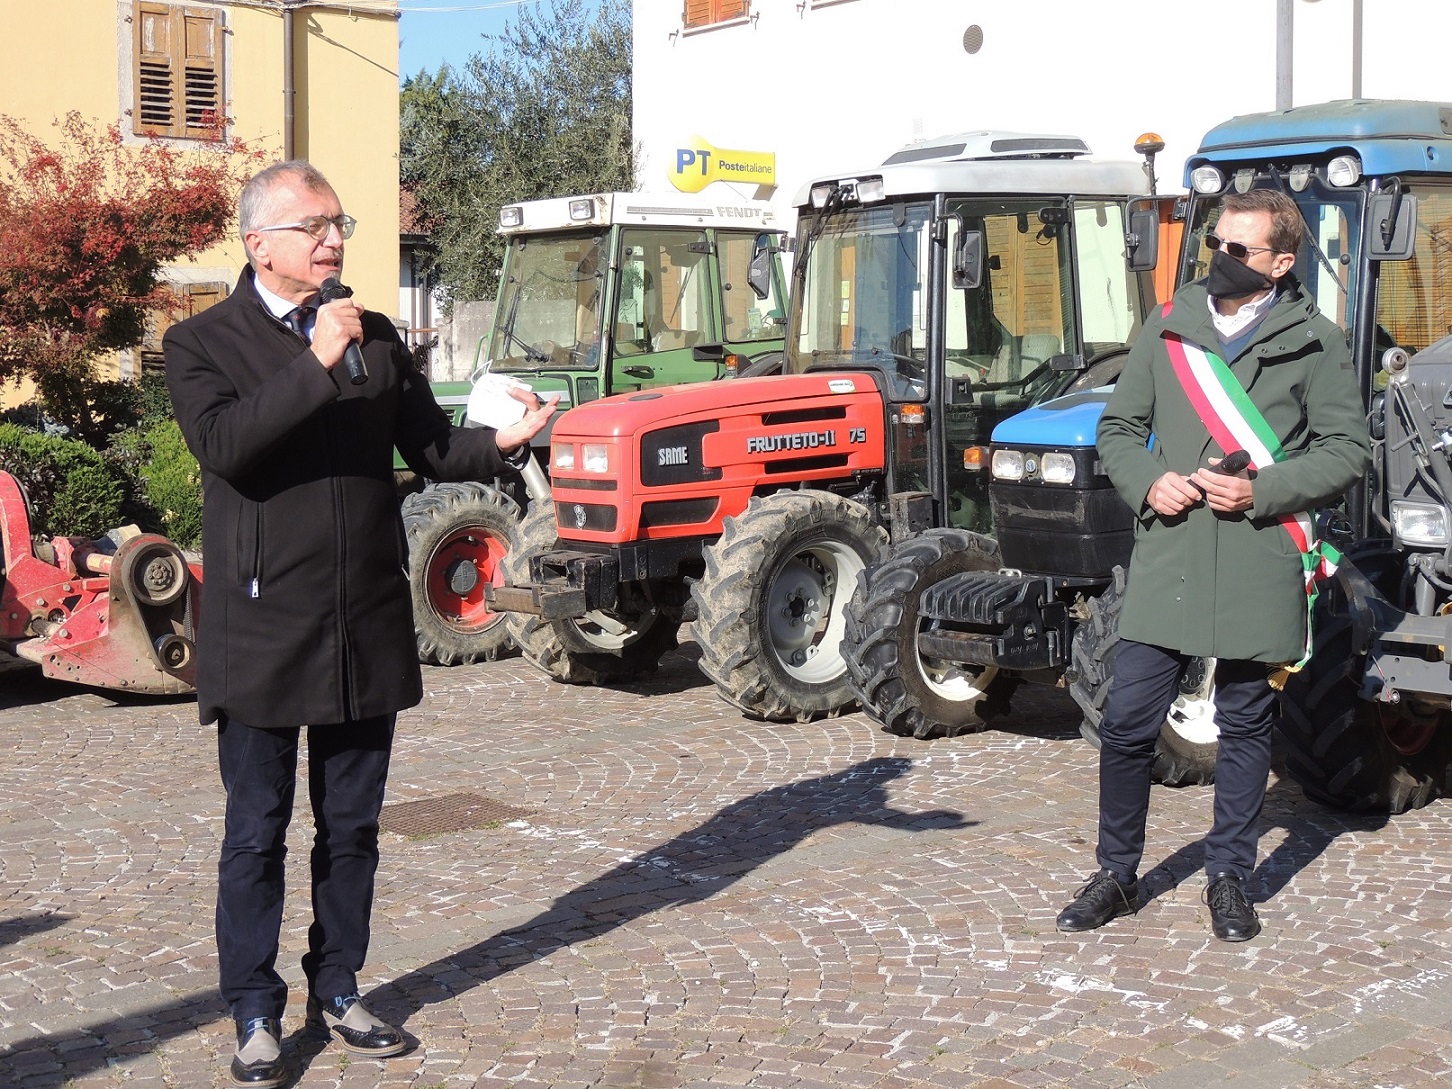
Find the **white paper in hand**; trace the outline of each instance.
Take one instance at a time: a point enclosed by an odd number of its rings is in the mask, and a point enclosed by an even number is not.
[[[475,379],[466,406],[466,418],[470,424],[498,429],[516,422],[525,414],[526,406],[509,394],[508,389],[513,388],[532,390],[529,384],[508,376],[486,372]]]

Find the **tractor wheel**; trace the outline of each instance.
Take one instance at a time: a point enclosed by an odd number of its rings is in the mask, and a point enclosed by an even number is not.
[[[513,647],[503,616],[490,611],[484,600],[485,586],[503,582],[500,565],[521,515],[517,504],[497,490],[479,483],[438,483],[404,499],[402,511],[409,552],[409,576],[419,659],[421,663],[447,666],[495,659]]]
[[[509,614],[508,627],[523,654],[531,663],[562,683],[592,685],[628,680],[656,670],[663,655],[676,647],[679,622],[648,606],[634,613],[592,612],[579,619],[549,621],[527,614]],[[529,583],[529,558],[555,548],[557,540],[554,506],[544,502],[529,513],[518,528],[517,545],[504,562],[505,578],[511,586]]]
[[[987,719],[1007,712],[1017,679],[1000,673],[996,667],[972,667],[923,656],[916,643],[922,626],[917,610],[923,590],[959,573],[996,570],[1001,564],[996,541],[962,529],[931,529],[894,547],[880,563],[864,573],[849,604],[843,649],[853,693],[868,713],[891,733],[923,739],[946,737],[983,730]]]
[[[1215,724],[1213,691],[1214,659],[1192,660],[1160,732],[1152,773],[1153,781],[1169,786],[1200,785],[1214,783],[1219,731]],[[1089,602],[1090,618],[1079,626],[1073,637],[1071,694],[1083,711],[1081,734],[1097,747],[1100,743],[1100,728],[1120,643],[1118,627],[1127,579],[1122,568],[1115,568],[1113,583],[1099,596]]]
[[[1318,603],[1313,629],[1315,641],[1312,657],[1302,670],[1291,675],[1282,694],[1279,729],[1285,748],[1287,771],[1310,800],[1337,810],[1399,813],[1425,806],[1441,794],[1452,747],[1452,716],[1447,711],[1418,713],[1408,702],[1392,705],[1364,700],[1359,694],[1363,657],[1352,655],[1350,618],[1332,614]]]
[[[752,499],[744,512],[726,520],[722,537],[706,551],[704,576],[691,588],[697,614],[692,633],[701,650],[700,668],[717,686],[723,698],[750,717],[770,721],[804,721],[841,712],[853,699],[840,646],[844,631],[846,604],[862,571],[877,559],[887,537],[862,504],[823,492],[782,492]]]

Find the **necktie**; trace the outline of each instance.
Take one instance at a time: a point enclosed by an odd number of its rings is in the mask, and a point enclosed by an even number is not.
[[[314,311],[313,307],[299,306],[294,309],[284,316],[282,320],[300,337],[309,344],[310,340],[305,331],[307,323]]]

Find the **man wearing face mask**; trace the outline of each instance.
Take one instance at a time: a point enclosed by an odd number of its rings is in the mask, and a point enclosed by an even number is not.
[[[1338,499],[1364,472],[1370,457],[1364,412],[1343,333],[1316,305],[1291,272],[1305,227],[1295,202],[1276,190],[1227,195],[1206,245],[1213,251],[1208,276],[1181,289],[1141,331],[1098,428],[1098,449],[1110,478],[1137,515],[1136,539],[1120,624],[1121,643],[1101,728],[1098,869],[1056,919],[1061,932],[1088,931],[1139,908],[1137,873],[1143,852],[1156,742],[1189,661],[1197,657],[1215,658],[1215,719],[1219,734],[1212,827],[1204,841],[1207,902],[1214,936],[1230,943],[1255,938],[1262,926],[1243,885],[1256,867],[1258,824],[1267,784],[1276,701],[1269,673],[1302,661],[1308,647],[1306,569],[1315,564],[1314,535],[1297,516]],[[1233,474],[1213,469],[1241,450],[1251,453],[1251,466]]]

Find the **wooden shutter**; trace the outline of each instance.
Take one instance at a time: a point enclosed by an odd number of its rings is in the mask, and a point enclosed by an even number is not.
[[[687,29],[744,18],[749,14],[750,0],[685,0],[683,15],[683,23]]]
[[[134,8],[135,47],[133,129],[137,133],[170,133],[175,129],[179,114],[176,91],[177,73],[173,57],[173,21],[167,5],[153,3],[137,3]]]
[[[133,129],[137,134],[204,137],[216,128],[222,116],[222,46],[219,14],[213,10],[190,10],[161,3],[138,0],[133,7],[135,42]]]
[[[178,12],[182,26],[181,44],[184,50],[184,121],[187,135],[198,135],[217,129],[222,117],[221,35],[216,12]]]

